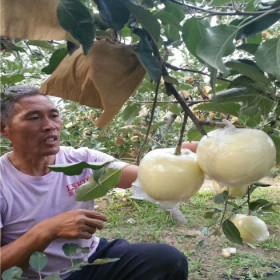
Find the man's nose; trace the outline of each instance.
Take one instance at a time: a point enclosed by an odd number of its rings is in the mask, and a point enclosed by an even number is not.
[[[43,130],[55,130],[57,127],[57,125],[54,121],[49,119],[45,119],[42,125]]]

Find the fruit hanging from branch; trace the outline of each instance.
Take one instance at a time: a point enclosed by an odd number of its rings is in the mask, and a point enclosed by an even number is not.
[[[274,165],[276,158],[276,148],[271,138],[264,132],[256,129],[240,128],[236,128],[230,124],[224,128],[211,131],[207,136],[203,136],[198,146],[197,150],[198,162],[201,168],[210,178],[215,180],[224,186],[233,187],[250,184],[263,178]]]
[[[216,195],[221,193],[224,191],[228,191],[228,198],[231,199],[240,199],[244,197],[248,192],[249,186],[247,185],[243,185],[232,188],[228,188],[227,186],[222,186],[218,183],[214,181],[213,180],[212,186],[212,190]]]
[[[232,219],[233,224],[234,224],[239,231],[242,239],[245,243],[246,242],[254,244],[263,242],[269,238],[269,234],[268,229],[264,221],[259,218],[255,216],[250,216],[242,214],[236,214]]]
[[[151,151],[144,156],[140,162],[138,178],[143,188],[150,197],[159,201],[175,201],[173,202],[185,201],[192,197],[200,188],[202,186],[205,177],[197,162],[197,158],[196,154],[187,149],[181,149],[181,155],[174,155],[175,148],[164,148],[162,149],[158,149]]]

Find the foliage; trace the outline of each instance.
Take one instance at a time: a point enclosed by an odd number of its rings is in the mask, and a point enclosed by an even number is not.
[[[66,101],[58,101],[66,127],[62,132],[62,144],[76,146],[86,146],[106,151],[118,158],[137,163],[143,153],[156,147],[175,145],[178,139],[183,115],[187,114],[188,120],[185,140],[199,140],[202,135],[221,124],[221,119],[229,119],[235,126],[257,128],[266,132],[273,140],[277,149],[277,163],[280,162],[280,42],[279,32],[280,0],[256,0],[244,1],[214,0],[210,1],[200,0],[196,1],[158,0],[97,0],[93,1],[59,0],[57,15],[60,25],[75,38],[75,42],[50,40],[46,41],[15,38],[1,37],[1,91],[8,86],[21,83],[40,85],[56,68],[66,55],[74,52],[81,43],[85,55],[97,39],[105,38],[113,42],[131,47],[147,71],[147,76],[138,90],[125,105],[108,128],[100,131],[92,124],[101,111]],[[222,223],[225,235],[231,240],[239,242],[238,233],[232,237],[231,233],[235,231],[227,216]],[[240,209],[240,205],[227,201],[227,195],[223,194],[215,200],[231,208],[232,213]],[[248,199],[250,211],[265,209],[269,203],[260,199],[250,203]],[[99,186],[104,173],[100,172],[100,178],[93,178],[94,188]],[[207,215],[214,217],[217,213],[221,214],[221,209],[212,209]],[[9,149],[8,144],[1,139],[2,153]],[[12,270],[12,275],[18,275],[19,270]],[[25,19],[31,15],[22,15]]]
[[[94,262],[90,263],[86,260],[79,259],[74,261],[72,257],[81,252],[86,253],[90,252],[88,248],[83,248],[75,243],[67,243],[63,245],[62,249],[65,255],[69,257],[71,261],[72,265],[66,270],[69,271],[73,271],[80,270],[83,266],[88,265],[99,265],[117,261],[120,260],[117,258],[112,258],[96,259]],[[61,271],[59,273],[55,273],[51,274],[44,278],[42,278],[41,273],[42,269],[48,264],[48,257],[44,253],[35,251],[30,257],[29,264],[34,270],[38,272],[39,279],[52,280],[60,280],[60,273],[65,272],[67,271]],[[4,271],[1,276],[3,280],[9,280],[26,279],[22,276],[23,272],[21,268],[14,266],[9,269]]]
[[[59,22],[77,41],[74,42],[24,40],[2,37],[2,72],[1,81],[4,87],[13,84],[25,82],[39,84],[47,77],[45,73],[51,74],[65,55],[67,50],[71,53],[77,48],[76,43],[80,42],[86,54],[96,39],[104,37],[131,46],[148,72],[147,81],[143,83],[131,103],[127,104],[126,114],[133,118],[140,100],[145,96],[152,100],[155,89],[153,83],[162,78],[162,85],[158,90],[166,102],[175,101],[180,104],[177,108],[170,106],[164,110],[174,110],[179,117],[184,110],[202,134],[207,132],[209,123],[219,122],[223,118],[229,118],[238,126],[256,127],[267,132],[278,145],[279,134],[279,105],[280,41],[278,24],[280,4],[279,0],[269,1],[252,0],[247,2],[239,1],[213,1],[209,3],[202,0],[186,3],[174,0],[157,1],[147,0],[131,1],[117,0],[95,1],[59,0],[57,14]],[[188,141],[193,139],[193,134],[187,132]],[[164,123],[158,126],[163,128]]]

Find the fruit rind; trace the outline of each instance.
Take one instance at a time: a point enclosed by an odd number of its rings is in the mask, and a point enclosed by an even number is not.
[[[196,154],[187,149],[181,149],[181,155],[174,155],[175,148],[167,148],[165,149],[156,149],[146,154],[140,163],[138,177],[141,185],[148,195],[152,198],[159,201],[186,201],[198,191],[202,185],[205,177],[203,172],[197,162],[197,158]]]

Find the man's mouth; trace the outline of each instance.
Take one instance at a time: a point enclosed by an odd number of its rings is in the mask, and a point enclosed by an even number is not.
[[[44,142],[48,143],[52,143],[54,142],[59,138],[57,136],[50,136],[46,138],[45,138]]]

